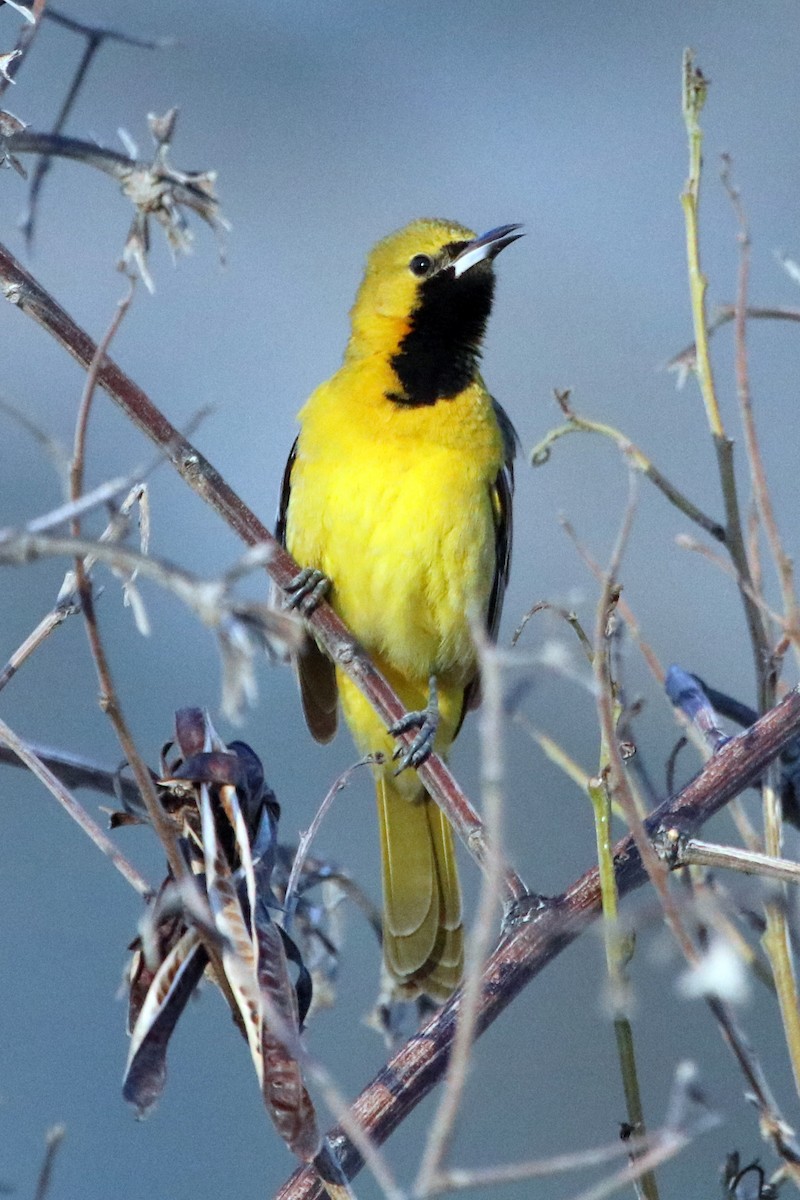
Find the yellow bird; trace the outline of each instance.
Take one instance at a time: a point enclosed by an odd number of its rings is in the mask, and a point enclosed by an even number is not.
[[[393,759],[398,729],[388,731],[352,682],[310,641],[297,666],[306,720],[315,739],[326,743],[335,733],[338,697],[358,748],[385,756],[375,772],[382,856],[384,960],[394,995],[409,998],[423,994],[442,1002],[459,984],[463,969],[462,909],[452,828],[413,770],[433,749],[444,754],[458,733],[466,711],[479,702],[478,666],[470,623],[481,620],[495,636],[509,570],[515,434],[511,422],[487,390],[478,369],[481,344],[493,297],[495,255],[521,235],[509,224],[479,237],[457,223],[421,219],[384,239],[372,250],[351,314],[351,333],[340,370],[314,392],[299,414],[300,428],[284,476],[276,535],[304,569],[296,580],[296,601],[306,612],[323,592],[392,685],[410,714],[403,726],[420,725],[411,753],[404,753],[399,773]]]

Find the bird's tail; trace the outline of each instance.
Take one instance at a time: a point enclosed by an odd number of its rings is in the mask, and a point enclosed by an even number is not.
[[[381,770],[376,775],[383,881],[383,951],[386,968],[402,993],[410,998],[424,993],[438,1003],[446,1000],[460,983],[463,971],[464,945],[460,891],[452,827],[440,809],[423,791],[413,801],[401,792],[393,776]]]

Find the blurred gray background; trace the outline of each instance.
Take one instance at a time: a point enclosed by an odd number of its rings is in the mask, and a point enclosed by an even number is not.
[[[524,222],[528,236],[502,256],[484,374],[521,433],[514,569],[502,640],[536,599],[574,604],[591,627],[596,588],[558,524],[564,512],[601,561],[609,552],[627,493],[626,469],[611,444],[577,436],[559,444],[549,465],[534,472],[525,456],[557,417],[552,390],[571,386],[577,410],[620,427],[706,510],[721,515],[714,461],[696,388],[657,368],[691,339],[680,199],[687,163],[680,104],[680,53],[691,44],[712,84],[707,110],[702,236],[711,303],[733,300],[737,268],[736,223],[718,177],[720,152],[729,150],[753,226],[752,303],[798,304],[798,290],[773,259],[776,248],[800,255],[798,130],[800,11],[796,3],[491,3],[244,0],[236,5],[69,0],[69,14],[145,36],[177,36],[181,47],[157,53],[109,44],[95,64],[68,131],[116,147],[123,126],[149,155],[146,113],[182,109],[171,159],[182,168],[216,168],[224,213],[233,224],[221,270],[212,234],[195,222],[195,254],[173,266],[159,235],[151,259],[157,294],[139,290],[112,354],[179,427],[210,405],[195,440],[247,502],[270,522],[298,408],[314,386],[337,368],[366,249],[413,216],[444,215],[481,230],[509,221]],[[118,992],[126,949],[141,911],[137,898],[35,781],[3,769],[1,865],[0,1185],[31,1196],[49,1124],[68,1125],[51,1196],[265,1200],[294,1166],[263,1113],[247,1053],[218,997],[207,990],[181,1021],[171,1050],[169,1087],[157,1112],[140,1125],[119,1096],[127,1043]],[[625,1112],[604,990],[602,942],[587,935],[527,990],[478,1046],[452,1159],[467,1166],[546,1155],[613,1140]],[[284,839],[306,827],[332,779],[355,755],[345,732],[327,749],[310,743],[289,670],[262,668],[259,704],[236,731],[219,718],[219,666],[212,638],[171,599],[144,585],[154,632],[141,639],[109,579],[99,609],[124,707],[144,754],[154,765],[178,705],[207,705],[224,735],[246,737],[261,755],[283,806]],[[738,1074],[702,1004],[678,998],[673,982],[683,966],[656,924],[645,925],[633,965],[635,1029],[648,1120],[661,1121],[675,1063],[690,1056],[725,1123],[661,1172],[663,1196],[716,1196],[718,1167],[728,1150],[761,1154],[758,1130]],[[740,607],[729,580],[673,542],[689,523],[644,484],[623,576],[625,595],[662,662],[677,661],[752,701],[752,668]],[[28,259],[17,226],[26,186],[10,171],[1,180],[2,238],[95,338],[105,331],[125,284],[115,269],[131,214],[110,180],[74,164],[56,164],[44,187],[35,253]],[[516,727],[508,731],[508,841],[520,871],[540,892],[558,892],[593,861],[590,806]],[[121,754],[99,709],[83,629],[76,618],[54,636],[2,693],[2,715],[24,736],[117,764]],[[753,393],[778,516],[795,552],[798,342],[793,327],[760,322],[750,328]],[[339,1003],[310,1026],[309,1045],[348,1095],[355,1095],[385,1059],[381,1041],[360,1022],[375,998],[379,953],[355,914],[341,969]],[[0,306],[3,397],[68,445],[83,377],[56,345],[9,305]],[[523,708],[530,721],[554,735],[590,771],[597,766],[596,722],[581,663],[560,624],[537,616],[522,642],[533,653],[558,640],[572,653],[578,683],[538,667]],[[241,546],[166,467],[152,477],[153,552],[210,575],[235,561]],[[60,481],[30,437],[0,416],[0,525],[16,524],[59,503]],[[5,104],[36,129],[51,124],[83,43],[47,24]],[[377,835],[366,774],[338,799],[316,845],[378,895]],[[46,563],[0,574],[3,661],[54,601],[64,564]],[[91,424],[88,484],[150,461],[152,451],[101,394]],[[633,650],[626,683],[648,700],[636,739],[659,785],[676,726]],[[799,1116],[770,999],[755,993],[742,1014],[790,1122]],[[429,1098],[386,1148],[401,1181],[411,1182],[435,1101]],[[728,428],[738,437],[730,327],[713,344]],[[454,767],[470,793],[478,794],[477,719],[471,719],[453,756]],[[163,859],[147,829],[120,832],[122,847],[155,882]],[[586,1176],[495,1189],[493,1196],[570,1196]],[[0,9],[0,49],[14,45],[19,17]],[[464,862],[465,889],[475,896],[475,869]],[[357,1194],[379,1194],[365,1173]]]

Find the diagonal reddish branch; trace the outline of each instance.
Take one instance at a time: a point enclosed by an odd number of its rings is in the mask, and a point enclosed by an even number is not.
[[[602,914],[599,874],[596,866],[578,879],[562,896],[527,914],[523,909],[484,967],[477,1031],[479,1037],[530,981]],[[645,823],[649,837],[676,828],[689,835],[762,774],[763,770],[800,731],[800,693],[796,689],[751,728],[721,748],[697,777],[674,798],[661,804]],[[351,1112],[375,1143],[382,1144],[444,1075],[453,1041],[460,998],[460,990],[431,1020],[402,1047],[355,1100]],[[620,897],[647,883],[648,876],[631,834],[615,846],[615,867]],[[277,1194],[274,1200],[321,1200],[318,1177],[308,1169],[297,1170]],[[361,1169],[362,1160],[340,1126],[327,1135],[349,1179]],[[796,1161],[797,1150],[789,1136],[780,1148],[789,1161]],[[767,1091],[759,1075],[752,1077],[754,1090]]]
[[[108,357],[97,371],[97,382],[142,432],[156,444],[191,488],[214,509],[248,546],[266,542],[273,552],[266,570],[278,586],[285,589],[299,571],[296,563],[208,461],[170,422],[131,379]],[[96,344],[18,262],[6,247],[0,245],[0,285],[6,298],[46,329],[87,370],[97,353]],[[399,699],[332,609],[323,602],[309,620],[315,635],[333,660],[358,685],[387,726],[402,718],[404,711]],[[434,754],[418,771],[432,797],[445,811],[473,857],[482,865],[487,855],[482,821],[442,760]],[[508,901],[522,898],[528,890],[511,866],[506,866],[504,877]]]

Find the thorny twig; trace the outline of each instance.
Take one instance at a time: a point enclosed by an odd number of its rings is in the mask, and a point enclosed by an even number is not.
[[[123,254],[124,263],[137,268],[148,290],[153,291],[153,284],[146,263],[150,242],[149,223],[152,217],[163,227],[172,253],[187,253],[191,243],[191,234],[182,209],[187,208],[194,212],[221,237],[230,226],[221,214],[215,193],[216,173],[212,171],[182,172],[168,163],[168,153],[178,111],[173,109],[163,117],[149,116],[149,124],[157,145],[153,161],[149,162],[85,141],[56,134],[38,132],[25,127],[13,118],[0,123],[0,165],[5,161],[18,166],[18,155],[33,154],[50,159],[58,157],[72,159],[106,173],[117,181],[122,192],[134,204],[135,214]]]
[[[6,531],[0,542],[0,564],[21,565],[44,557],[81,555],[107,563],[111,568],[124,574],[136,572],[172,593],[215,633],[219,641],[226,677],[223,693],[223,708],[235,717],[242,701],[241,688],[252,689],[246,670],[257,648],[278,656],[297,647],[302,637],[302,631],[297,619],[262,602],[242,600],[230,595],[227,577],[204,580],[169,562],[111,542]],[[266,551],[256,547],[245,556],[251,567],[263,566]]]
[[[54,607],[38,624],[12,655],[0,673],[0,690],[2,690],[31,654],[70,616],[80,612],[80,605],[76,590],[75,571],[70,569],[66,574],[59,591]],[[104,503],[119,491],[119,481],[113,481],[111,485],[104,485],[74,502],[29,523],[28,530],[47,528],[54,524],[59,524],[69,519],[74,520],[100,503]],[[119,518],[125,515],[131,506],[140,501],[144,485],[136,484],[121,505],[117,514],[101,535],[100,541],[110,541],[120,533]],[[88,570],[95,561],[93,556],[87,556],[84,560]],[[126,586],[126,596],[132,596],[129,577]],[[0,531],[0,544],[6,535],[7,531]],[[141,628],[141,615],[137,620],[137,625]]]
[[[14,49],[7,57],[6,70],[0,74],[0,99],[18,73],[40,27],[45,12],[46,0],[33,0],[30,9],[30,15],[21,29]]]
[[[95,56],[106,42],[112,41],[139,48],[151,50],[170,48],[178,43],[172,38],[145,39],[133,36],[112,28],[85,24],[51,8],[45,13],[48,20],[86,39],[83,53],[70,82],[59,112],[49,134],[60,134],[64,128]],[[29,187],[27,211],[20,224],[29,250],[32,244],[39,199],[44,180],[52,165],[52,158],[43,154],[37,159]]]

